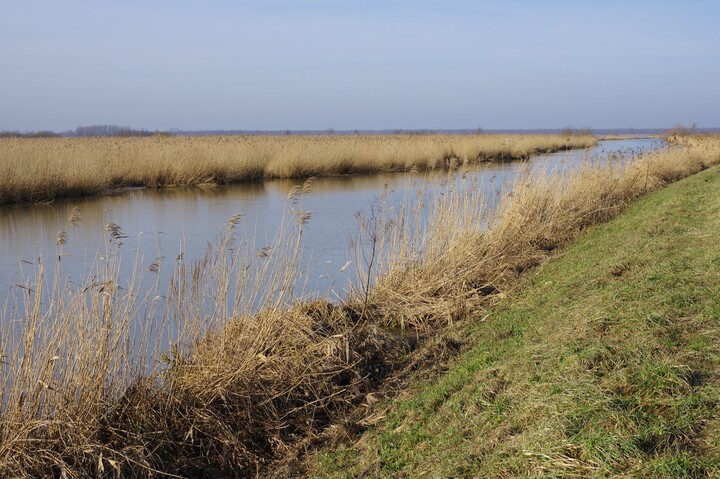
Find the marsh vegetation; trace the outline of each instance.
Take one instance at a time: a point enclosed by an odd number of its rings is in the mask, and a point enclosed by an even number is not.
[[[595,139],[588,135],[425,135],[324,136],[268,136],[97,138],[0,138],[0,204],[51,201],[58,198],[92,195],[123,187],[159,187],[238,183],[273,178],[297,178],[442,168],[483,161],[506,161],[526,158],[538,153],[586,147],[595,144]]]
[[[450,189],[427,204],[377,210],[359,229],[358,241],[366,267],[354,293],[341,303],[297,301],[290,291],[301,278],[297,269],[302,238],[309,217],[301,209],[294,210],[271,248],[272,262],[234,234],[241,217],[230,218],[225,235],[197,262],[178,261],[169,290],[138,288],[139,282],[119,283],[116,250],[123,237],[121,228],[107,227],[107,252],[81,284],[69,284],[39,265],[36,276],[24,284],[26,315],[17,322],[2,321],[2,409],[0,413],[0,475],[22,477],[81,477],[86,476],[161,477],[166,474],[199,477],[215,474],[250,475],[260,472],[302,444],[306,449],[330,430],[350,432],[369,423],[364,415],[379,397],[401,387],[408,373],[456,352],[458,344],[442,334],[447,326],[483,316],[483,311],[517,286],[519,280],[591,226],[617,215],[639,196],[720,162],[720,137],[680,137],[672,149],[646,154],[633,161],[614,161],[553,174],[521,177],[491,210],[482,190]],[[132,328],[136,317],[153,314],[161,297],[165,324],[173,333],[173,346],[160,350],[153,332],[138,335]],[[429,209],[429,221],[419,221],[420,209]]]

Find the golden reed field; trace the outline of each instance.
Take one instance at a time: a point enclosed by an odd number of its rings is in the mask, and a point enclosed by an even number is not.
[[[108,190],[126,187],[158,187],[245,182],[268,178],[295,178],[439,168],[461,163],[522,159],[538,153],[586,147],[595,144],[595,139],[587,135],[424,135],[321,136],[245,136],[90,138],[0,138],[0,204],[42,202],[64,197],[73,197],[98,194]]]
[[[638,160],[591,164],[560,176],[544,172],[520,178],[496,208],[488,209],[485,190],[448,191],[429,202],[429,226],[416,229],[421,207],[411,205],[381,212],[362,229],[359,241],[368,261],[378,264],[368,270],[374,281],[361,280],[357,291],[337,305],[321,299],[308,303],[293,300],[292,286],[301,279],[297,269],[304,218],[299,217],[272,248],[277,262],[267,262],[252,249],[240,248],[232,232],[240,218],[230,218],[227,237],[211,247],[203,260],[188,265],[180,260],[169,291],[144,291],[132,283],[120,288],[114,256],[98,261],[98,273],[71,287],[39,267],[37,279],[27,282],[26,317],[12,326],[6,317],[0,321],[0,383],[3,387],[0,405],[0,477],[251,477],[268,474],[269,468],[319,441],[339,440],[374,420],[366,415],[378,398],[396,393],[410,373],[450,355],[454,344],[442,333],[448,324],[484,317],[484,311],[519,284],[519,279],[587,229],[620,213],[638,196],[720,163],[720,136],[670,138],[671,148],[643,154]],[[160,294],[165,298],[167,320],[178,327],[176,346],[160,351],[149,337],[131,329],[135,317],[150,309]],[[264,308],[257,314],[242,306],[264,297]],[[143,355],[163,360],[150,370],[143,368]],[[169,142],[194,144],[194,138]],[[117,233],[109,230],[110,248]],[[97,140],[99,145],[111,145],[112,140]],[[69,225],[81,219],[72,214]],[[268,267],[249,268],[258,262]]]

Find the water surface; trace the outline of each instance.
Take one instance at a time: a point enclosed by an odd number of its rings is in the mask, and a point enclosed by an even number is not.
[[[80,284],[85,279],[95,259],[103,256],[108,240],[106,225],[112,223],[119,225],[124,235],[121,248],[121,279],[130,277],[135,261],[145,268],[160,259],[158,273],[161,283],[166,282],[180,252],[189,260],[200,258],[210,243],[226,232],[229,219],[236,214],[244,214],[237,228],[240,234],[253,238],[256,249],[271,244],[280,223],[298,210],[312,212],[312,217],[303,229],[303,248],[307,251],[302,269],[307,272],[304,295],[329,294],[331,298],[343,297],[351,281],[357,280],[356,257],[349,245],[356,234],[358,212],[365,212],[382,196],[394,204],[416,198],[418,191],[448,179],[446,171],[378,174],[363,176],[317,178],[312,185],[312,189],[294,200],[287,199],[289,191],[304,184],[302,180],[275,180],[258,183],[211,187],[139,189],[98,197],[60,201],[47,205],[16,205],[0,207],[0,304],[17,305],[22,291],[15,286],[32,277],[40,260],[44,263],[46,271],[53,271],[61,254],[63,279]],[[630,151],[636,153],[661,146],[657,139],[603,141],[589,151],[576,150],[535,157],[529,162],[536,167],[554,169],[574,168],[589,155],[605,156]],[[457,172],[453,178],[486,190],[490,196],[528,167],[526,162],[474,164]],[[78,207],[81,219],[76,226],[66,226],[73,207]],[[61,249],[56,245],[58,231],[67,229],[68,241]]]

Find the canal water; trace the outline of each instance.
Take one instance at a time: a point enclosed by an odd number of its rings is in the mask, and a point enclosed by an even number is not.
[[[382,198],[393,205],[414,200],[418,194],[449,178],[446,170],[313,179],[311,186],[300,180],[278,180],[226,186],[128,190],[97,197],[59,201],[45,205],[0,206],[0,319],[22,315],[20,305],[42,262],[45,272],[59,271],[62,281],[80,286],[107,251],[111,241],[121,259],[119,267],[121,282],[142,270],[145,276],[157,275],[161,290],[169,280],[179,257],[191,262],[202,258],[210,244],[227,234],[229,221],[234,217],[234,234],[250,240],[261,257],[273,243],[278,228],[307,212],[303,228],[301,273],[307,275],[297,296],[326,296],[333,300],[345,296],[350,285],[358,281],[357,256],[351,247],[357,235],[358,219]],[[634,154],[663,146],[658,139],[604,140],[588,151],[577,150],[534,157],[527,162],[487,163],[462,167],[452,175],[452,180],[486,189],[489,195],[494,194],[528,168],[561,169],[573,168],[589,157],[600,158]],[[62,246],[57,245],[60,231],[67,232]],[[68,222],[74,210],[79,214],[79,222]],[[114,241],[107,225],[117,225]]]

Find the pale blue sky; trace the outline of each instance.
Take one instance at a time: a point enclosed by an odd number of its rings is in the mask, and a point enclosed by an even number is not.
[[[720,1],[534,1],[402,0],[128,1],[76,0],[58,1],[0,1],[0,130],[74,129],[77,125],[114,124],[150,129],[220,129],[553,128],[568,126],[601,128],[622,127],[667,127],[680,123],[711,127],[720,125]]]

